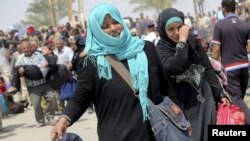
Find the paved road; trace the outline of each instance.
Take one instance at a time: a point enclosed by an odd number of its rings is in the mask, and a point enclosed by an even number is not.
[[[10,130],[8,132],[0,133],[0,140],[3,141],[50,141],[49,133],[52,128],[52,126],[48,125],[45,126],[40,128],[36,128],[35,126],[36,124],[32,107],[31,107],[23,113],[22,114],[12,115],[7,119],[3,119],[4,129]],[[68,128],[67,132],[72,132],[77,134],[85,141],[98,141],[97,135],[96,132],[96,127],[97,123],[95,113],[91,114],[85,113],[75,124]],[[250,89],[248,89],[248,94],[245,99],[249,106],[250,106]],[[57,115],[56,120],[58,117]]]
[[[23,113],[15,115],[10,115],[10,117],[6,119],[3,119],[3,125],[4,129],[9,130],[8,132],[0,133],[0,140],[3,141],[50,141],[50,137],[49,133],[53,126],[46,124],[46,126],[40,128],[36,128],[35,126],[36,124],[34,115],[32,107],[31,107]],[[85,141],[96,141],[98,140],[96,130],[96,117],[94,113],[91,114],[85,113],[75,124],[68,128],[67,132],[72,132],[77,134]],[[56,120],[58,117],[57,115]]]

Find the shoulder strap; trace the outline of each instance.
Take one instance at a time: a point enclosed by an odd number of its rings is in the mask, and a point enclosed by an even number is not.
[[[165,97],[163,102],[157,106],[161,112],[167,116],[177,127],[183,130],[187,130],[191,125],[190,125],[189,121],[187,121],[184,115],[180,109],[179,109],[178,114],[174,112],[177,112],[175,111],[170,111],[175,109],[172,108],[179,108],[173,101],[167,97]],[[111,55],[110,55],[105,56],[105,57],[115,70],[129,86],[134,92],[135,96],[138,97],[137,93],[133,89],[130,77],[130,74],[127,69],[115,56]],[[148,99],[151,104],[151,106],[156,104],[154,104],[148,97]],[[174,106],[176,107],[173,107]]]
[[[106,55],[105,57],[107,60],[111,65],[114,69],[122,78],[128,85],[133,91],[136,97],[139,95],[136,95],[137,93],[134,89],[132,85],[132,84],[129,71],[127,69],[114,55]]]

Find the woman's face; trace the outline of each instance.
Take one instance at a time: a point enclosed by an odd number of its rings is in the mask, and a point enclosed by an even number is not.
[[[70,45],[71,49],[75,52],[78,48],[76,44],[77,43],[70,43]]]
[[[165,31],[169,39],[171,39],[173,42],[178,43],[179,39],[179,30],[183,25],[183,24],[179,22],[175,22],[171,24],[165,29]]]
[[[120,37],[120,35],[123,29],[122,25],[115,20],[109,15],[107,14],[104,19],[104,21],[102,27],[101,27],[103,31],[104,32],[109,35],[115,37]]]
[[[43,55],[48,55],[52,54],[52,51],[47,48],[49,47],[44,46],[42,50]]]

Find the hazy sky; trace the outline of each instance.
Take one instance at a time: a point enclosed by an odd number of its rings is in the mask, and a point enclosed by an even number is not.
[[[0,29],[7,30],[10,25],[17,23],[21,20],[25,18],[25,12],[29,5],[29,3],[33,2],[35,0],[0,0]],[[108,2],[113,4],[118,7],[123,17],[127,16],[138,17],[139,13],[132,13],[133,9],[136,5],[129,5],[129,0],[84,0],[84,9],[85,17],[87,17],[89,12],[94,5],[101,2]],[[184,13],[188,12],[192,15],[194,14],[193,5],[193,0],[177,0],[177,3],[172,6],[174,7],[184,12]],[[218,7],[220,4],[221,0],[205,0],[205,11],[210,10],[216,10],[217,12]],[[144,11],[144,15],[146,16],[147,15],[151,17],[152,18],[157,16],[154,10],[150,11]],[[77,9],[76,3],[74,6],[75,8],[73,9]]]

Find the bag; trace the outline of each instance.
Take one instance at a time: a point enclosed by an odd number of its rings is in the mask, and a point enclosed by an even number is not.
[[[71,98],[74,94],[75,88],[76,90],[76,85],[77,81],[74,79],[72,78],[68,81],[61,87],[60,92],[60,100],[67,100]]]
[[[8,113],[10,114],[14,114],[23,113],[24,111],[24,107],[23,103],[19,102],[15,102],[17,103],[9,103],[8,106]]]
[[[24,67],[23,65],[24,71],[24,75],[27,79],[34,80],[39,80],[44,78],[43,74],[39,68],[38,66],[34,65],[25,65]]]
[[[233,104],[229,106],[225,106],[220,104],[217,112],[217,123],[215,124],[220,125],[245,125],[245,116],[243,110],[239,107]]]
[[[14,114],[23,113],[24,111],[24,104],[20,102],[14,102],[14,100],[12,96],[8,96],[10,97],[7,97],[8,107],[8,113],[10,114]]]
[[[83,141],[80,136],[74,133],[72,133],[68,132],[70,133],[65,133],[63,136],[62,141]]]
[[[178,106],[170,99],[166,96],[162,102],[158,105],[156,105],[149,99],[150,106],[149,117],[149,121],[151,125],[156,141],[191,141],[191,138],[188,132],[188,131],[191,127],[190,123],[187,121],[184,115]]]
[[[156,141],[191,141],[191,137],[189,135],[188,131],[191,127],[191,124],[188,122],[180,108],[168,97],[166,96],[162,102],[158,105],[155,105],[148,97],[149,105],[149,121],[153,131]],[[113,56],[105,56],[105,57],[116,71],[123,79],[129,86],[134,92],[132,85],[129,72],[119,60]]]
[[[74,133],[69,132],[65,132],[67,133],[64,133],[62,139],[60,139],[56,136],[51,140],[53,141],[83,141],[80,136]]]
[[[56,90],[60,89],[63,84],[64,84],[70,79],[71,75],[69,71],[65,65],[58,64],[57,66],[59,67],[55,69],[55,73],[54,71],[49,77],[46,77],[47,84],[52,87],[52,88]]]

